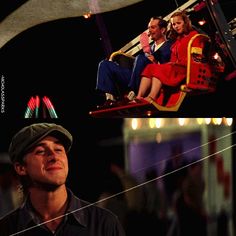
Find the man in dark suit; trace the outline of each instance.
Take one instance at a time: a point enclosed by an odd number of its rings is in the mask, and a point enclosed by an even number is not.
[[[143,48],[142,52],[137,55],[134,60],[131,64],[129,63],[125,66],[115,60],[108,60],[106,59],[101,61],[98,66],[97,77],[96,90],[100,91],[105,94],[106,100],[104,104],[97,108],[107,108],[119,105],[124,98],[123,96],[125,95],[126,101],[133,100],[138,90],[140,82],[140,74],[147,64],[154,63],[164,63],[169,61],[171,52],[170,49],[172,42],[166,38],[167,27],[168,23],[160,17],[152,17],[148,24],[148,34],[151,40],[153,41],[150,48],[150,53],[147,53]]]

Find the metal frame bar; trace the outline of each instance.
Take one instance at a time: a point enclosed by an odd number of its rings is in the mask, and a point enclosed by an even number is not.
[[[141,50],[141,46],[139,42],[139,39],[140,35],[139,35],[136,37],[119,50],[129,55],[133,55],[132,56],[139,52]],[[195,3],[199,1],[200,0],[190,0],[166,16],[163,18],[168,21],[173,13],[180,10],[186,10],[186,9],[191,7]],[[146,29],[145,31],[147,31]]]

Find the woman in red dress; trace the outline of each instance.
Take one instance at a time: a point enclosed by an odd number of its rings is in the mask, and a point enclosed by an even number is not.
[[[188,43],[192,37],[199,33],[192,28],[191,22],[185,12],[181,11],[173,14],[170,19],[170,35],[169,37],[175,40],[171,48],[171,57],[170,62],[163,64],[150,64],[146,66],[142,73],[142,77],[138,93],[136,99],[140,100],[144,99],[149,101],[151,97],[154,101],[158,96],[159,92],[163,85],[175,87],[180,84],[183,79],[186,78],[187,54]]]

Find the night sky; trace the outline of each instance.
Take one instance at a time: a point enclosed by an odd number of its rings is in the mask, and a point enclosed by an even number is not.
[[[132,6],[94,16],[87,20],[81,17],[61,19],[36,26],[22,33],[3,46],[0,50],[0,71],[5,79],[5,114],[0,114],[1,122],[1,138],[0,151],[6,151],[11,137],[22,125],[31,123],[40,119],[24,120],[24,114],[29,98],[36,95],[49,97],[53,103],[59,118],[52,121],[62,124],[71,131],[75,138],[75,144],[72,149],[71,172],[69,183],[74,191],[91,201],[99,190],[99,184],[106,175],[110,162],[116,162],[123,165],[123,147],[121,143],[112,147],[101,147],[100,140],[122,138],[122,127],[123,121],[119,119],[96,119],[88,116],[89,111],[95,108],[104,99],[95,91],[97,67],[99,61],[108,56],[108,52],[118,50],[144,30],[151,16],[156,15],[166,16],[176,8],[176,1],[160,1],[160,5],[153,6],[153,1],[146,0]],[[229,103],[233,97],[232,81],[220,89],[220,94],[204,98],[193,98],[184,105],[187,109],[176,115],[189,117],[194,116],[204,116],[208,117],[232,115],[232,109],[228,110]],[[17,5],[26,1],[18,1],[10,6],[5,1],[1,1],[0,20],[4,19]],[[101,30],[98,26],[98,21],[104,25],[103,29],[109,37],[104,39]],[[224,1],[224,8],[232,7],[235,1]],[[179,7],[186,1],[178,1]]]

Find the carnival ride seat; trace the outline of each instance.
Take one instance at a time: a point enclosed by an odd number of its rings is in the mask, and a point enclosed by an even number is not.
[[[216,90],[217,83],[220,77],[220,75],[224,70],[224,64],[221,60],[219,55],[215,52],[214,45],[211,41],[210,37],[205,34],[198,34],[193,36],[189,42],[188,45],[187,63],[186,68],[187,69],[186,78],[178,87],[174,88],[169,87],[165,87],[161,90],[160,94],[156,100],[150,98],[150,102],[160,111],[177,111],[182,103],[185,97],[191,95],[197,95],[215,92]]]
[[[150,116],[158,111],[178,111],[186,96],[212,93],[216,91],[217,82],[221,74],[224,70],[224,64],[221,60],[220,56],[216,54],[215,48],[209,36],[205,34],[200,33],[193,36],[188,44],[187,53],[186,77],[179,86],[175,87],[163,86],[157,99],[149,98],[149,103],[139,104],[129,104],[122,106],[114,107],[90,112],[90,115],[100,117],[108,116],[123,117]],[[134,57],[120,51],[118,51],[111,54],[110,60],[116,61],[120,66],[131,67],[134,60]],[[176,64],[176,66],[184,66],[180,65]]]

